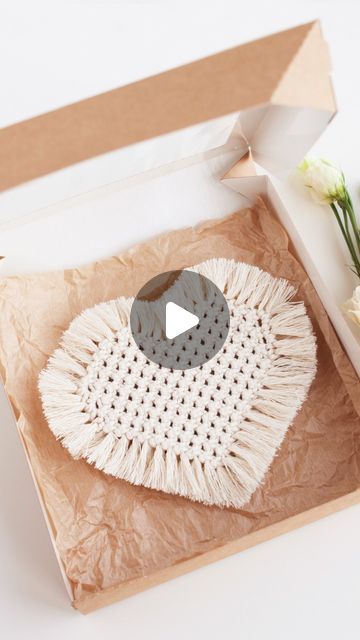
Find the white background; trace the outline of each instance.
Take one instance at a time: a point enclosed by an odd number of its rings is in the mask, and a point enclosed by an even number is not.
[[[10,427],[4,408],[0,416],[0,444],[2,455],[0,467],[0,628],[5,637],[19,638],[86,639],[113,637],[158,639],[240,637],[249,640],[267,638],[337,638],[341,636],[351,640],[359,637],[360,557],[360,505],[313,524],[85,617],[70,609],[52,548],[17,434]],[[77,100],[283,28],[320,17],[331,48],[334,66],[334,78],[340,113],[316,145],[316,152],[341,162],[359,207],[357,192],[360,175],[358,159],[360,95],[358,67],[360,56],[360,2],[259,2],[223,1],[105,2],[5,2],[0,2],[0,127]],[[310,245],[312,252],[321,252],[321,235],[314,232]]]

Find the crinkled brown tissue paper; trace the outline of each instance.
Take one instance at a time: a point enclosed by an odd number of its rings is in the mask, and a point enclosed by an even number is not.
[[[251,533],[356,490],[360,485],[360,383],[342,349],[316,293],[305,272],[297,260],[284,230],[260,199],[255,206],[217,221],[206,222],[197,227],[166,233],[115,257],[77,269],[1,279],[0,314],[1,339],[0,350],[1,373],[14,409],[21,435],[40,490],[61,561],[73,592],[74,607],[87,611],[128,594],[137,579],[147,577],[147,585],[171,576],[167,569],[187,560],[196,558]],[[186,499],[135,486],[103,474],[81,460],[74,460],[51,433],[43,416],[37,386],[38,375],[70,322],[82,309],[121,295],[132,296],[151,277],[166,270],[180,269],[214,257],[226,257],[260,266],[275,276],[287,278],[299,286],[298,298],[305,300],[317,336],[318,352],[318,371],[308,398],[291,428],[262,485],[245,508],[239,511],[201,505]]]

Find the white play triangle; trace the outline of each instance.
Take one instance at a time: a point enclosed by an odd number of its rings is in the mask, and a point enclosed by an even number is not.
[[[172,301],[166,304],[166,335],[167,339],[172,339],[196,326],[200,322],[198,317]]]

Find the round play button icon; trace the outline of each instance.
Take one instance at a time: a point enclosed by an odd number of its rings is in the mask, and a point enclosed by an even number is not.
[[[230,322],[229,309],[224,295],[216,285],[206,277],[191,270],[182,270],[163,273],[149,280],[138,293],[132,305],[130,317],[130,324],[133,338],[138,347],[149,360],[170,369],[188,369],[200,366],[213,358],[223,346],[228,334]]]

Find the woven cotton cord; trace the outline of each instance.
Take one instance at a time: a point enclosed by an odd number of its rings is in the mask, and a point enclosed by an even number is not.
[[[215,467],[222,461],[238,428],[239,420],[244,419],[250,406],[250,399],[260,386],[273,356],[272,344],[274,337],[270,334],[268,313],[249,309],[244,305],[237,306],[231,304],[231,322],[236,325],[233,335],[214,359],[202,366],[179,373],[154,365],[140,352],[126,329],[118,332],[112,340],[106,339],[99,344],[99,348],[77,388],[89,421],[98,425],[98,431],[132,440],[136,438],[142,444],[147,440],[151,447],[160,446],[165,452],[172,446],[176,455],[184,454],[191,460],[197,455],[201,463],[207,461]]]
[[[305,397],[316,368],[315,341],[303,304],[288,302],[295,290],[287,281],[275,279],[256,267],[218,258],[192,268],[212,280],[226,295],[230,311],[230,330],[224,346],[214,358],[202,366],[182,371],[172,371],[147,360],[134,343],[128,326],[131,300],[121,298],[90,309],[74,320],[63,338],[62,347],[56,351],[39,379],[45,414],[54,433],[76,458],[81,456],[106,472],[134,483],[182,495],[207,503],[239,507],[245,503],[262,480],[289,426]],[[195,346],[189,343],[189,359]]]

